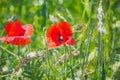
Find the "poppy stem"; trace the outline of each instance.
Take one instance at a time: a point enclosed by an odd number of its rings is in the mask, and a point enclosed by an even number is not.
[[[65,44],[64,45],[65,50],[65,54],[64,67],[65,74],[64,79],[66,80],[67,72],[67,65],[68,67],[67,59],[67,48]]]
[[[20,47],[18,45],[18,53],[17,54],[20,61],[21,61],[19,54],[20,52]]]
[[[65,50],[64,48],[65,56],[64,64],[64,68],[65,74],[64,79],[66,79],[66,46],[64,45]]]
[[[71,70],[72,79],[75,80],[74,71],[72,67],[73,66],[73,63],[74,61],[71,60],[74,60],[72,55],[72,59],[69,58],[69,61],[70,61],[70,70]],[[72,51],[71,51],[71,46],[69,45],[69,50],[68,51],[70,51],[69,53],[69,55],[71,55]],[[71,62],[72,61],[72,62]]]
[[[67,52],[69,56],[67,57],[70,57],[66,59],[68,59],[67,66],[69,67],[71,74],[72,80],[75,80],[74,71],[72,66],[74,62],[75,61],[71,61],[73,60],[73,56],[71,56],[72,51],[71,50],[71,46],[69,44],[68,48],[66,45],[66,52]],[[69,63],[69,64],[68,65],[68,63]],[[68,71],[67,70],[67,72],[68,72]]]

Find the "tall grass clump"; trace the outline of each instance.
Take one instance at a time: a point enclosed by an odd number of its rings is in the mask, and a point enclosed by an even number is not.
[[[118,0],[60,0],[28,0],[30,1],[24,0],[1,0],[0,3],[0,80],[120,80],[120,36],[120,1]]]

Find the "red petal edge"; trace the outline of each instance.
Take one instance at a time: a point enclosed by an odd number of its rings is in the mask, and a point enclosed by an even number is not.
[[[75,38],[74,40],[71,36],[71,38],[68,39],[70,40],[67,40],[66,44],[72,45],[72,46],[76,43]]]
[[[24,46],[30,43],[31,42],[30,38],[27,38],[23,36],[16,36],[14,37],[6,37],[5,41],[6,41],[7,44],[11,44],[20,46]]]
[[[19,35],[23,36],[25,32],[25,31],[22,27],[20,20],[15,21],[17,22],[8,22],[6,25],[6,32],[8,35],[9,36],[21,36]]]
[[[33,34],[34,30],[33,25],[29,24],[27,24],[23,26],[24,30],[25,30],[25,32],[24,36],[31,36]]]
[[[47,37],[47,39],[46,39],[48,43],[48,47],[49,49],[54,48],[56,48],[62,45],[63,44],[56,44],[56,43],[52,41],[53,40]]]

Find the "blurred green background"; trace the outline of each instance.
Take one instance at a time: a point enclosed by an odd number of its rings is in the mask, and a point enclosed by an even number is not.
[[[68,66],[72,66],[66,70],[69,74],[67,74],[66,78],[64,78],[64,74],[60,74],[62,73],[64,69],[63,64],[58,65],[57,67],[53,65],[59,60],[59,59],[61,55],[65,53],[64,51],[64,47],[63,46],[59,48],[50,50],[44,59],[34,59],[30,62],[23,66],[22,65],[22,70],[23,70],[21,74],[14,77],[14,80],[30,80],[28,79],[35,80],[64,80],[62,79],[68,80],[66,79],[74,80],[78,78],[85,80],[109,80],[107,79],[119,80],[120,78],[120,23],[120,0],[103,0],[102,4],[103,12],[103,19],[102,19],[104,32],[99,34],[98,29],[98,19],[97,15],[98,15],[99,0],[0,0],[0,37],[5,36],[6,36],[5,30],[5,26],[8,21],[13,20],[11,21],[21,20],[22,25],[28,24],[32,24],[34,27],[34,35],[31,37],[32,41],[28,46],[23,47],[19,47],[12,45],[7,45],[3,42],[0,42],[0,79],[3,80],[8,80],[11,76],[12,70],[17,66],[19,62],[16,58],[11,55],[9,51],[10,51],[17,55],[17,52],[20,52],[19,56],[23,59],[29,52],[42,50],[46,50],[46,46],[45,37],[46,32],[52,24],[66,20],[67,21],[72,25],[74,34],[73,35],[73,36],[76,40],[76,45],[72,47],[71,51],[78,50],[80,55],[76,57],[72,57],[66,63],[67,65],[69,62],[73,62]],[[91,53],[93,53],[93,52],[99,55],[93,57],[91,61],[87,61]],[[77,71],[81,71],[81,75],[77,75]],[[9,70],[4,71],[3,68],[7,68]],[[86,71],[86,66],[88,66],[88,68]],[[68,72],[71,70],[72,71],[73,68],[73,72]],[[92,71],[94,72],[92,73],[88,73]],[[88,74],[84,76],[83,77],[84,74]],[[97,59],[100,58],[100,60]],[[98,68],[95,67],[97,66]]]

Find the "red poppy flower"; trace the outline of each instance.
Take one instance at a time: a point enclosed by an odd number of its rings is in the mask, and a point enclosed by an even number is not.
[[[18,45],[19,46],[23,46],[30,43],[31,42],[30,38],[27,38],[32,35],[34,31],[33,26],[31,24],[27,24],[23,26],[21,24],[20,20],[15,21],[17,22],[8,22],[6,26],[6,32],[8,36],[4,37],[2,37],[1,36],[0,41],[4,41],[8,44]]]
[[[76,43],[74,39],[72,37],[73,33],[72,32],[71,25],[67,22],[60,22],[60,23],[52,25],[48,31],[47,33],[46,40],[48,44],[48,48],[53,48],[63,45],[61,44],[65,44],[74,45]]]

